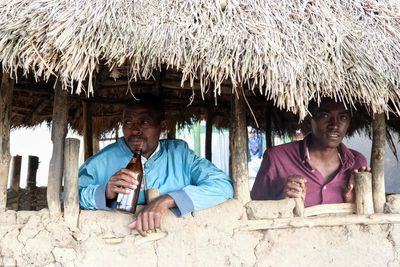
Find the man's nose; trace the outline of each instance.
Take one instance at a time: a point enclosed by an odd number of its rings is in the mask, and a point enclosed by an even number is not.
[[[130,128],[131,133],[134,135],[141,135],[142,133],[142,131],[138,123],[132,123],[131,127]]]
[[[329,121],[329,126],[333,128],[338,128],[340,122],[339,118],[332,116]]]

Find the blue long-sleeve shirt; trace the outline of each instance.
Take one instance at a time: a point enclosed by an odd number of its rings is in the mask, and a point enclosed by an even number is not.
[[[193,211],[197,211],[203,209],[222,203],[233,196],[233,188],[230,178],[222,171],[206,159],[197,157],[194,152],[188,148],[187,143],[181,140],[160,140],[160,149],[144,163],[144,174],[147,188],[158,188],[161,195],[169,195],[174,199],[178,209],[177,215],[180,216]],[[121,169],[126,167],[132,156],[132,153],[122,137],[116,142],[107,146],[98,153],[86,161],[79,169],[79,187],[80,205],[82,209],[110,209],[106,204],[105,188],[111,176]],[[141,190],[139,196],[139,204],[145,204],[144,190]],[[115,207],[115,203],[111,203],[110,207]]]

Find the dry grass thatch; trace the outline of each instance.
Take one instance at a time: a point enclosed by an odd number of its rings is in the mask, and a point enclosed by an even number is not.
[[[246,0],[181,0],[177,1],[153,0],[106,0],[90,1],[10,0],[0,2],[0,59],[3,69],[17,75],[17,68],[45,79],[55,74],[65,87],[78,94],[83,90],[89,95],[93,93],[92,81],[102,63],[109,67],[112,77],[118,77],[117,67],[128,65],[130,80],[151,77],[154,70],[165,66],[178,69],[182,72],[182,82],[199,80],[202,93],[211,85],[215,98],[220,94],[221,84],[224,80],[231,79],[234,91],[241,84],[247,84],[250,90],[257,90],[269,100],[273,100],[275,106],[299,114],[300,118],[306,116],[308,99],[330,96],[340,99],[353,106],[357,102],[362,103],[373,112],[392,112],[400,114],[400,0],[373,1],[319,0],[304,1]]]

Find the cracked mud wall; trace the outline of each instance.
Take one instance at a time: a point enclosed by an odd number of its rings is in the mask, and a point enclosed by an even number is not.
[[[337,227],[296,228],[275,230],[243,231],[238,229],[239,219],[243,213],[243,208],[237,201],[233,200],[222,205],[181,218],[175,218],[171,213],[163,221],[163,231],[169,233],[165,238],[136,245],[138,240],[145,241],[127,228],[127,224],[132,220],[130,215],[113,212],[95,211],[81,211],[78,232],[71,232],[63,221],[50,221],[47,209],[37,212],[25,211],[0,213],[0,266],[140,266],[185,266],[308,266],[387,266],[391,267],[400,266],[400,224],[388,224],[364,226],[356,225]]]

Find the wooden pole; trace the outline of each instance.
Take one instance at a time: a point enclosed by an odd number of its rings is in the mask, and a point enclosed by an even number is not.
[[[62,90],[61,84],[57,83],[55,90],[52,120],[52,128],[51,137],[53,144],[53,149],[49,167],[49,172],[47,194],[47,199],[50,215],[53,219],[61,217],[61,185],[63,173],[64,157],[64,144],[67,133],[68,119],[68,93],[66,90]]]
[[[15,192],[17,199],[18,200],[11,205],[12,210],[18,210],[19,206],[19,198],[20,180],[21,168],[22,156],[17,155],[13,157],[13,161],[11,175],[11,189]]]
[[[84,142],[84,155],[85,155],[84,159],[86,160],[93,155],[93,132],[92,103],[87,101],[83,101],[83,122]]]
[[[371,214],[375,213],[374,212],[373,202],[372,197],[372,190],[371,173],[369,172],[358,172],[355,176],[355,193],[356,197],[355,201],[356,207],[356,213],[360,215]]]
[[[271,148],[273,143],[272,140],[272,111],[271,104],[268,103],[267,106],[265,113],[266,121],[265,135],[266,141],[266,149],[267,149]]]
[[[210,161],[212,161],[212,125],[213,127],[212,118],[212,113],[209,111],[208,110],[206,121],[206,128],[205,147],[205,158],[209,160]]]
[[[36,194],[36,180],[37,172],[39,164],[39,158],[36,156],[29,156],[28,158],[28,162],[27,183],[27,189],[29,196],[29,200],[30,210],[36,210],[37,203]]]
[[[304,200],[301,198],[294,198],[295,204],[296,204],[294,210],[294,214],[299,217],[304,217],[305,211],[305,207]]]
[[[10,139],[11,119],[12,97],[14,86],[14,81],[10,77],[8,73],[4,72],[3,71],[0,89],[0,212],[5,211],[6,207],[7,197],[7,186],[9,170],[11,156],[10,153]]]
[[[385,193],[384,170],[385,145],[386,129],[385,116],[384,112],[379,114],[374,114],[374,118],[372,121],[372,131],[373,135],[371,157],[372,186],[374,207],[375,213],[383,213],[386,200]]]
[[[176,137],[176,121],[170,121],[169,123],[167,137],[169,139],[175,139]]]
[[[250,197],[248,173],[247,154],[247,138],[246,115],[246,106],[243,97],[237,97],[234,93],[231,100],[231,125],[229,137],[230,139],[230,150],[231,160],[230,164],[231,168],[231,177],[234,183],[235,198],[239,200],[244,204],[250,201]],[[239,90],[243,90],[240,87]]]
[[[97,154],[95,153],[99,152],[100,148],[100,143],[99,145],[100,141],[99,134],[94,134],[93,137],[93,154]]]
[[[13,162],[12,167],[11,176],[12,174],[11,181],[11,188],[14,192],[18,193],[18,192],[20,188],[20,180],[21,168],[22,156],[18,155],[16,155],[15,157],[14,155],[12,162]]]
[[[325,216],[301,217],[255,220],[244,220],[238,221],[239,223],[238,229],[242,231],[269,230],[267,229],[283,229],[288,228],[292,229],[305,227],[309,228],[314,227],[326,227],[350,225],[361,224],[359,225],[390,224],[400,224],[400,214],[384,214],[362,215],[358,215],[350,214],[352,215],[334,216],[327,217]]]
[[[200,129],[201,127],[199,122],[195,122],[194,126],[193,127],[193,132],[194,146],[194,150],[197,156],[201,157],[201,146]]]
[[[65,195],[64,200],[64,217],[67,224],[71,229],[76,229],[78,225],[79,209],[78,184],[79,153],[80,142],[79,139],[72,138],[68,138],[65,140],[64,161],[64,191]]]
[[[32,188],[36,187],[36,177],[39,164],[39,158],[36,156],[29,156],[28,159],[28,163],[27,182],[27,186],[28,188]]]

